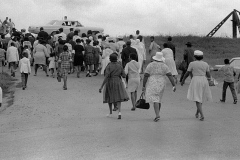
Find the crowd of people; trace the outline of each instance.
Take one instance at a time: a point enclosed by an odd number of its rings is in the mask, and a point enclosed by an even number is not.
[[[149,37],[151,42],[148,53],[145,47],[144,39],[139,30],[137,30],[135,35],[131,35],[127,37],[118,36],[117,38],[96,34],[90,30],[86,33],[79,34],[79,30],[70,29],[70,33],[66,35],[61,27],[55,34],[50,35],[41,27],[37,37],[36,38],[24,30],[18,31],[13,27],[11,31],[11,37],[8,41],[2,34],[0,46],[0,57],[3,66],[8,64],[11,74],[14,78],[17,67],[19,67],[22,80],[22,88],[24,91],[27,87],[28,76],[31,72],[31,65],[34,66],[34,76],[37,76],[38,70],[41,69],[45,72],[47,77],[49,77],[49,70],[53,78],[57,77],[59,81],[63,78],[63,90],[67,90],[67,75],[76,73],[77,78],[81,77],[81,72],[85,73],[86,77],[98,76],[100,74],[104,75],[104,80],[99,90],[100,93],[103,92],[103,103],[108,103],[110,112],[107,116],[112,116],[112,111],[118,111],[118,119],[121,119],[121,103],[131,99],[132,103],[132,111],[136,110],[137,92],[140,86],[141,78],[143,81],[142,86],[142,90],[145,95],[147,103],[153,103],[156,116],[153,120],[156,122],[160,120],[160,111],[162,98],[166,84],[166,76],[168,77],[173,87],[175,93],[176,88],[178,72],[175,61],[176,53],[175,45],[172,42],[172,37],[168,37],[167,42],[163,44],[163,48],[155,42],[153,36]],[[185,82],[186,78],[190,75],[192,79],[188,91],[187,98],[192,101],[196,102],[197,110],[195,116],[203,122],[204,116],[202,109],[202,103],[212,99],[211,91],[209,85],[209,81],[211,78],[209,66],[206,62],[202,61],[203,57],[203,52],[199,50],[193,50],[190,42],[186,43],[187,48],[184,50],[183,59],[186,65],[182,70],[182,74],[180,80],[182,86]],[[226,89],[229,85],[234,97],[234,103],[237,104],[237,97],[231,81],[234,79],[234,69],[229,66],[226,59],[226,68],[221,69],[226,77],[226,82],[224,82],[223,96],[221,101],[225,103]],[[147,58],[147,54],[150,58],[150,62],[144,70],[144,66]],[[130,99],[126,91],[130,92]],[[143,77],[139,76],[144,73]]]

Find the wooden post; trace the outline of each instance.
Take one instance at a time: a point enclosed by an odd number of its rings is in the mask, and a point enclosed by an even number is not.
[[[232,18],[232,24],[233,34],[233,38],[237,38],[237,16],[236,18],[237,14],[236,11],[233,11]]]

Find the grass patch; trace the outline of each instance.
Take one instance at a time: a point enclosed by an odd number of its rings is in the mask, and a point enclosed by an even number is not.
[[[4,94],[5,93],[9,93],[9,87],[13,85],[15,83],[13,82],[14,80],[10,75],[5,72],[2,73],[0,73],[0,86],[2,89]]]

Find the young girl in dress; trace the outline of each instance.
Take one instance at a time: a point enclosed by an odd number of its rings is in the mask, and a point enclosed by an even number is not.
[[[56,60],[55,62],[56,58],[55,60],[55,54],[53,53],[51,53],[50,56],[49,60],[48,58],[49,64],[49,69],[51,72],[52,77],[54,78],[55,77],[54,74],[55,66]]]

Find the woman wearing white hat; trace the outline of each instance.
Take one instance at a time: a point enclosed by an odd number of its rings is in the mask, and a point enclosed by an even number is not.
[[[175,83],[172,75],[171,72],[168,67],[164,62],[165,59],[162,52],[157,52],[155,56],[153,56],[153,60],[155,60],[149,64],[148,65],[145,71],[143,82],[143,89],[141,90],[145,91],[146,98],[146,102],[149,103],[153,103],[156,116],[157,117],[153,120],[156,122],[160,120],[160,116],[159,114],[161,106],[161,102],[164,91],[166,85],[166,81],[165,76],[167,76],[172,84],[173,86],[173,91],[175,92],[176,90]]]
[[[181,83],[181,85],[183,85],[185,81],[185,79],[190,75],[188,74],[192,73],[193,77],[189,86],[187,97],[189,100],[194,101],[196,102],[197,110],[195,116],[197,118],[199,117],[199,113],[201,115],[200,120],[202,121],[204,120],[204,116],[202,110],[202,104],[204,101],[211,100],[212,98],[211,91],[209,85],[207,78],[209,79],[210,79],[210,71],[209,66],[206,62],[202,61],[203,57],[203,52],[199,50],[195,50],[197,51],[194,51],[194,56],[196,60],[190,63],[187,71]]]

